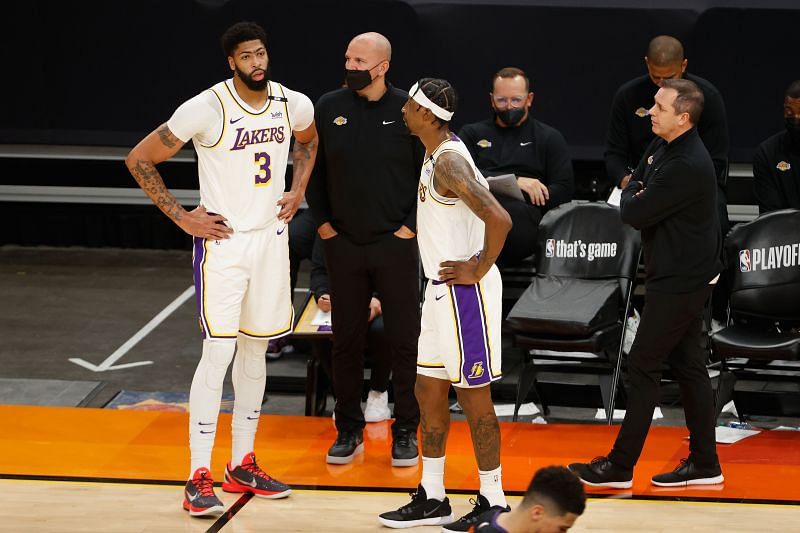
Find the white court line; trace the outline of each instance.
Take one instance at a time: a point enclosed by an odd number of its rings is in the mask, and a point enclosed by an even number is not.
[[[132,348],[138,343],[186,301],[194,295],[195,291],[193,284],[174,300],[107,358],[97,366],[79,358],[70,358],[69,361],[95,372],[120,369],[152,364],[154,361],[141,361],[113,366],[115,362],[121,358]]]

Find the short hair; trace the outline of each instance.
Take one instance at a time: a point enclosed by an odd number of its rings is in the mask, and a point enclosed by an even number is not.
[[[800,98],[800,80],[796,80],[791,82],[787,88],[785,93],[785,97],[794,98]]]
[[[689,114],[690,122],[694,125],[698,125],[704,106],[704,94],[694,82],[686,79],[665,79],[662,84],[662,88],[672,89],[677,91],[677,95],[674,101],[673,106],[678,114],[685,112]]]
[[[421,78],[418,83],[419,88],[431,101],[447,111],[455,113],[458,102],[458,97],[456,91],[448,81],[443,79],[427,78]],[[436,120],[442,125],[448,122],[436,117]]]
[[[537,471],[533,477],[520,505],[522,507],[529,507],[537,503],[544,506],[551,505],[556,509],[559,515],[570,513],[580,515],[584,512],[586,504],[586,496],[582,483],[576,475],[564,466],[548,466]]]
[[[255,22],[243,21],[230,26],[223,34],[221,38],[221,44],[226,57],[232,56],[235,50],[241,43],[253,40],[260,40],[266,48],[267,43],[266,34],[263,28]]]
[[[647,50],[647,58],[653,65],[663,67],[684,61],[684,51],[682,43],[677,39],[671,36],[665,35],[661,35],[652,39],[649,44]]]
[[[520,76],[525,80],[526,92],[530,92],[530,81],[528,77],[524,71],[516,67],[505,67],[496,72],[492,78],[491,83],[490,91],[493,91],[495,82],[499,78],[508,79],[512,79],[518,76]]]

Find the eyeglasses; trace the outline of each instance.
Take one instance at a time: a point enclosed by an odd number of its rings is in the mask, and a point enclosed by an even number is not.
[[[516,108],[521,106],[526,100],[527,96],[522,97],[520,96],[515,96],[510,98],[493,96],[493,100],[497,106],[506,106],[510,103],[512,107]]]

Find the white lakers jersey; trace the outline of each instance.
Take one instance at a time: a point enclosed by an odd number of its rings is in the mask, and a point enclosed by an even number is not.
[[[262,109],[256,110],[247,105],[237,94],[232,79],[217,84],[179,107],[167,124],[171,131],[184,142],[191,138],[197,153],[201,203],[210,212],[223,215],[235,231],[247,231],[266,227],[276,220],[276,204],[284,191],[286,170],[292,132],[293,128],[306,129],[313,120],[313,105],[305,95],[285,88],[275,82],[269,81],[269,98]]]
[[[452,133],[451,138],[441,143],[430,156],[426,156],[421,172],[418,189],[417,218],[418,241],[424,272],[427,278],[437,280],[440,262],[450,260],[467,260],[483,249],[485,225],[459,198],[450,198],[439,195],[434,187],[436,161],[443,153],[454,152],[467,160],[480,184],[488,189],[487,182],[475,165],[469,152],[461,140]]]

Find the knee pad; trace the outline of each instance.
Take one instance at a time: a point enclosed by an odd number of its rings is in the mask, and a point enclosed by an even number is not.
[[[201,365],[205,367],[205,382],[208,387],[215,390],[221,388],[229,365],[233,358],[236,345],[231,341],[219,341],[203,340],[203,353],[201,361]]]
[[[237,357],[247,378],[255,380],[263,378],[266,373],[266,352],[268,345],[268,341],[256,340],[240,336],[237,342]]]

